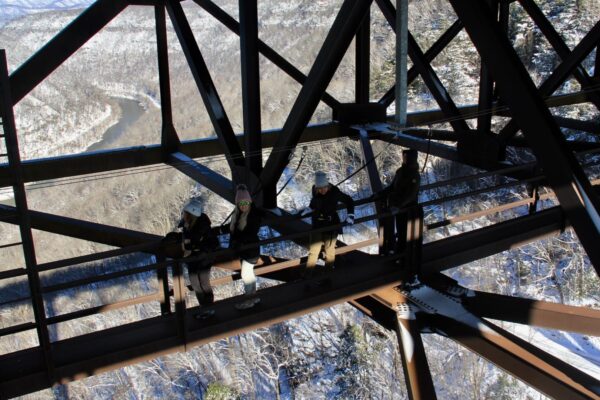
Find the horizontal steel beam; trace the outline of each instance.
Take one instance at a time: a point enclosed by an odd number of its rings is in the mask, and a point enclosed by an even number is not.
[[[600,310],[582,307],[578,307],[544,301],[476,291],[474,297],[470,297],[465,300],[465,307],[475,314],[481,317],[518,323],[571,332],[577,332],[585,335],[600,336]]]
[[[566,222],[562,211],[558,206],[533,214],[517,218],[447,238],[425,244],[423,248],[423,257],[422,274],[431,274],[453,268],[466,263],[521,246],[526,243],[551,235],[558,234],[564,230]]]
[[[34,182],[111,171],[164,164],[164,156],[160,145],[150,145],[61,156],[22,161],[24,182]],[[356,131],[342,129],[336,122],[318,125],[312,125],[305,128],[298,143],[307,143],[356,135]],[[210,138],[182,142],[179,150],[192,158],[198,158],[223,154],[217,138]],[[429,124],[443,118],[442,110],[429,110],[407,114],[408,123],[412,126]],[[550,107],[557,107],[582,103],[587,101],[583,92],[554,96],[546,100],[546,104]],[[263,148],[272,148],[281,133],[281,129],[262,131]],[[0,164],[0,187],[10,186],[10,172],[7,164]],[[477,106],[471,106],[459,107],[459,111],[465,119],[476,118]],[[503,115],[506,109],[502,106],[495,106],[494,110],[495,115]],[[243,135],[239,134],[235,137],[244,151]]]
[[[56,382],[50,382],[43,372],[44,366],[40,358],[40,348],[34,348],[0,356],[0,394],[4,397],[13,397],[48,387],[54,383],[64,383],[177,351],[190,346],[196,346],[238,333],[262,327],[364,295],[376,290],[401,283],[404,276],[395,263],[377,261],[379,257],[364,255],[347,259],[352,261],[336,269],[331,276],[331,285],[327,290],[305,291],[305,282],[296,282],[268,288],[260,291],[261,301],[260,306],[241,312],[234,308],[234,304],[239,301],[239,297],[219,301],[214,306],[217,318],[200,321],[193,317],[196,309],[187,310],[185,317],[185,335],[178,335],[175,315],[161,316],[52,343],[55,356]],[[370,268],[363,268],[366,263]]]
[[[111,150],[107,150],[24,161],[22,163],[25,182],[33,182],[88,174],[155,165],[163,165],[165,159],[160,145],[149,145]],[[336,122],[318,125],[312,125],[305,128],[298,143],[305,143],[347,137],[355,132],[343,130]],[[181,152],[192,158],[199,158],[224,154],[217,138],[211,138],[182,142],[179,148]],[[272,147],[281,133],[281,130],[262,131],[263,148]],[[0,187],[10,186],[10,172],[7,164],[0,164]],[[236,139],[244,151],[244,140],[243,135],[236,135]]]

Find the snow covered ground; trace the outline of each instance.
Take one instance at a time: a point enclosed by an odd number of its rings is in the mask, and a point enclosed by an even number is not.
[[[38,13],[55,10],[62,10],[79,9],[84,8],[93,3],[93,0],[0,0],[0,27],[10,21],[26,15]]]

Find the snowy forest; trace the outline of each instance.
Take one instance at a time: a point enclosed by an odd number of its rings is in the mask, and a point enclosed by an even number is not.
[[[381,327],[348,304],[342,304],[272,326],[21,397],[25,399],[403,399],[407,396],[396,334]],[[24,160],[93,151],[160,143],[161,119],[154,14],[152,7],[130,6],[14,107],[21,154]],[[233,206],[167,164],[118,172],[30,183],[27,187],[29,209],[162,235],[175,229],[183,206],[190,197],[200,197],[214,225],[224,223]],[[568,228],[564,233],[446,271],[449,276],[472,289],[600,309],[600,282],[574,232]],[[439,399],[541,399],[545,396],[451,340],[437,335],[422,335]],[[258,2],[259,37],[307,75],[342,1],[268,0]],[[26,1],[0,0],[0,49],[5,47],[11,72],[77,16],[90,1],[40,1],[37,8]],[[189,0],[182,4],[235,132],[243,131],[239,38]],[[304,162],[296,172],[300,154],[294,154],[280,185],[292,174],[291,182],[278,197],[278,206],[292,213],[308,206],[314,171],[326,170],[335,184],[364,164],[358,142],[348,139],[308,143]],[[174,124],[182,140],[211,137],[215,134],[172,26],[167,21]],[[153,293],[158,289],[155,275],[151,272],[45,295],[46,313],[51,316]],[[457,106],[478,103],[480,58],[464,30],[431,62]],[[600,338],[500,322],[505,329],[600,379]],[[551,73],[560,59],[517,1],[510,4],[509,38],[537,86]],[[262,130],[281,128],[301,86],[263,57],[260,61]],[[600,0],[535,0],[571,49],[599,21]],[[371,10],[371,100],[378,101],[395,80],[395,36],[375,3]],[[422,49],[427,49],[457,19],[448,1],[423,0],[409,2],[409,28]],[[50,326],[51,340],[59,340],[160,314],[158,302],[127,308]],[[477,211],[522,198],[526,193],[520,186],[425,207],[425,223]],[[155,257],[140,253],[40,274],[43,285],[152,264]],[[40,263],[107,250],[108,246],[35,230],[36,255]],[[30,302],[18,299],[28,292],[27,279],[17,278],[0,281],[0,328],[34,319]],[[478,172],[473,168],[420,153],[422,185]],[[327,90],[342,103],[354,101],[354,47],[352,43]],[[425,242],[527,213],[525,206],[425,232]],[[401,148],[382,142],[372,141],[383,183],[388,184],[401,161]],[[489,177],[444,189],[421,190],[420,203],[502,182],[501,177]],[[439,108],[420,77],[408,89],[408,112]],[[35,330],[0,338],[0,354],[37,345]],[[554,115],[599,121],[599,112],[590,104],[552,108]],[[372,194],[364,170],[339,187],[358,200]],[[369,223],[344,228],[343,242],[352,243],[376,237],[376,225]],[[288,258],[304,256],[308,251],[290,242],[262,247],[261,253]],[[17,249],[0,250],[0,270],[24,265],[23,256]],[[243,293],[241,281],[215,288],[216,301]],[[201,160],[205,166],[230,177],[225,157],[216,156]],[[7,242],[17,241],[17,227],[0,222],[0,236]],[[331,121],[331,109],[321,102],[310,123]],[[214,2],[237,20],[238,1],[223,0]],[[533,160],[531,153],[510,147],[509,159],[522,162]],[[12,205],[11,188],[0,188],[0,202]],[[577,91],[578,83],[571,79],[555,94]],[[373,213],[373,204],[357,207],[357,217]],[[593,75],[595,51],[582,64]],[[503,116],[491,119],[496,131],[508,120]],[[187,306],[198,305],[194,294],[187,293]],[[585,170],[596,180],[600,175],[600,167]],[[278,283],[259,278],[259,289]],[[260,237],[267,239],[274,233],[265,226]],[[449,123],[430,125],[434,129],[449,129]],[[550,198],[541,207],[556,205]],[[583,133],[566,130],[573,138]],[[227,273],[214,269],[215,278]]]

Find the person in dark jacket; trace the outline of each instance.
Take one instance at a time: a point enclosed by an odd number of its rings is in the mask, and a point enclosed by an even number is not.
[[[312,191],[312,198],[309,207],[302,211],[302,215],[307,215],[312,213],[312,228],[320,228],[340,224],[340,219],[337,212],[338,203],[343,203],[347,209],[347,216],[345,220],[347,224],[354,224],[354,201],[350,196],[342,192],[335,186],[331,185],[326,174],[321,171],[315,172],[315,181]],[[325,271],[329,271],[333,269],[335,257],[335,247],[337,236],[343,229],[336,227],[329,230],[311,233],[309,254],[306,266],[305,277],[310,278],[312,277],[321,248],[324,247],[325,257]]]
[[[261,212],[255,207],[250,194],[246,186],[242,184],[237,187],[235,198],[235,203],[236,207],[232,215],[231,221],[229,225],[230,241],[230,248],[237,250],[241,263],[241,274],[244,285],[244,293],[246,298],[243,302],[236,305],[236,309],[245,309],[250,308],[260,302],[260,298],[255,296],[256,292],[256,277],[254,271],[254,267],[260,256],[260,250],[258,233],[261,225]],[[249,248],[240,249],[240,247],[255,243],[256,245]]]
[[[418,196],[420,184],[420,177],[417,150],[403,150],[403,159],[401,167],[397,169],[395,175],[391,184],[380,192],[381,197],[384,199],[388,210],[396,212],[395,220],[396,240],[389,243],[389,249],[397,253],[403,252],[406,246],[407,224],[408,222],[406,208],[418,205]]]
[[[212,288],[210,284],[210,274],[212,261],[209,254],[219,248],[219,242],[215,232],[211,228],[211,222],[208,216],[202,212],[202,204],[200,200],[196,199],[192,199],[185,206],[182,213],[182,218],[178,226],[181,230],[181,241],[184,257],[193,258],[201,257],[200,259],[192,261],[186,263],[188,268],[188,274],[193,288],[199,303],[201,307],[209,305],[213,303],[214,299]],[[199,315],[201,318],[208,317],[214,314],[214,310],[207,310]]]

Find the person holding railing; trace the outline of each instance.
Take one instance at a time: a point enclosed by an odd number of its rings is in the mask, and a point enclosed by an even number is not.
[[[203,207],[202,202],[198,199],[192,199],[185,206],[182,212],[181,220],[178,226],[181,230],[180,235],[180,239],[183,252],[183,257],[190,258],[200,258],[195,260],[187,262],[188,273],[192,287],[195,293],[201,307],[208,306],[214,302],[214,297],[210,281],[210,273],[212,265],[211,252],[216,251],[220,247],[218,239],[211,227],[211,222],[208,216],[203,213]],[[204,310],[197,316],[202,319],[210,317],[214,314],[214,310]]]
[[[339,225],[341,222],[337,212],[337,205],[341,202],[346,206],[347,212],[347,216],[344,222],[350,225],[354,223],[354,201],[350,196],[344,193],[336,186],[332,185],[329,181],[326,173],[321,171],[316,171],[314,185],[312,188],[312,198],[309,207],[304,209],[301,213],[302,216],[312,214],[312,227],[315,229],[323,228],[329,226]],[[341,233],[341,228],[336,227],[330,230],[316,232],[310,233],[310,247],[304,277],[309,279],[313,276],[317,260],[323,246],[325,255],[325,273],[329,272],[334,269],[335,253],[335,246],[338,234]]]
[[[230,224],[226,229],[230,234],[230,242],[229,247],[235,250],[240,258],[241,264],[241,275],[244,285],[244,292],[245,300],[234,306],[241,310],[251,308],[260,302],[260,298],[256,296],[256,277],[254,271],[254,267],[260,256],[260,249],[258,233],[261,225],[261,213],[255,206],[246,185],[241,184],[236,187],[235,202],[235,209],[232,215]],[[256,244],[249,248],[239,249],[243,246],[245,247],[251,244]]]
[[[406,247],[407,235],[408,214],[406,208],[418,205],[418,196],[420,184],[420,177],[418,159],[418,154],[416,150],[410,149],[402,152],[403,158],[401,167],[398,168],[391,184],[379,192],[379,197],[383,199],[386,204],[388,210],[395,213],[395,226],[396,236],[392,235],[391,240],[386,240],[388,252],[398,254],[403,253]]]

